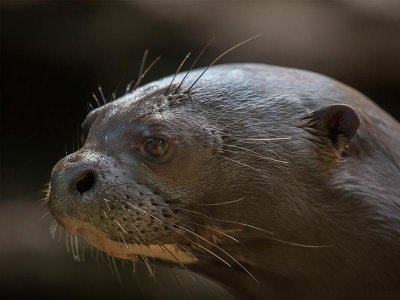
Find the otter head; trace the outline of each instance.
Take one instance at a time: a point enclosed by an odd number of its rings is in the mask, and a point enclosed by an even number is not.
[[[186,74],[178,74],[173,83],[170,77],[147,85],[89,113],[82,126],[82,148],[60,160],[53,169],[48,204],[51,212],[67,231],[80,236],[91,244],[113,256],[140,261],[147,256],[183,264],[210,262],[214,264],[236,265],[244,273],[250,273],[245,265],[282,274],[289,273],[305,261],[293,259],[287,263],[297,246],[329,244],[321,232],[326,224],[318,207],[326,205],[326,193],[329,189],[329,179],[344,154],[359,125],[358,116],[350,106],[327,101],[315,101],[312,97],[322,99],[323,89],[308,92],[309,101],[302,101],[305,82],[310,82],[315,78],[281,68],[265,68],[258,65],[213,66],[192,89],[190,84],[203,75],[202,70],[193,71],[187,84],[183,83]],[[238,245],[250,248],[246,255],[236,250]]]
[[[54,166],[51,177],[51,186],[48,205],[56,220],[70,232],[81,237],[108,254],[122,258],[135,259],[144,255],[184,263],[193,262],[196,258],[188,249],[193,246],[198,238],[192,228],[197,216],[188,217],[188,212],[183,210],[191,203],[198,203],[212,191],[214,184],[204,185],[208,178],[217,176],[218,170],[211,168],[222,141],[204,118],[189,118],[177,103],[190,95],[166,95],[166,87],[147,88],[96,109],[89,113],[82,125],[81,140],[83,147],[62,159]]]

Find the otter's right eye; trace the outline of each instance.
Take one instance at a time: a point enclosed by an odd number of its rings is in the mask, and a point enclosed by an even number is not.
[[[145,158],[150,161],[155,162],[167,162],[171,156],[173,152],[173,148],[169,141],[169,139],[161,137],[153,136],[149,136],[141,139],[141,141],[137,143],[135,147],[138,152]]]
[[[159,138],[149,138],[144,142],[143,146],[143,150],[149,155],[154,158],[159,158],[161,157],[167,152],[168,148],[168,144],[166,140]]]

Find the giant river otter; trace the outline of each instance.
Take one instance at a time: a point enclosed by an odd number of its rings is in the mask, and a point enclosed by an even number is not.
[[[48,206],[55,219],[70,233],[81,237],[94,246],[112,256],[149,263],[147,257],[155,257],[159,263],[173,264],[205,275],[231,290],[240,299],[400,299],[400,124],[359,92],[330,78],[306,71],[260,64],[229,64],[212,66],[206,71],[201,69],[185,72],[150,83],[90,112],[82,126],[82,148],[58,161],[52,172]]]

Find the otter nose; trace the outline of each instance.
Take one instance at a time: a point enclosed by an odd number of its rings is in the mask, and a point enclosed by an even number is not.
[[[73,200],[77,195],[82,200],[89,200],[94,194],[97,185],[98,177],[98,173],[96,168],[92,162],[81,156],[73,154],[61,160],[57,163],[53,169],[51,179],[51,190],[53,195],[65,200],[68,199]]]
[[[95,185],[96,177],[94,172],[90,170],[86,170],[88,171],[84,171],[77,176],[73,183],[73,187],[76,191],[82,195],[87,192],[91,190],[94,186]]]
[[[53,214],[64,213],[68,211],[74,211],[76,203],[89,204],[96,198],[101,183],[102,173],[98,166],[101,162],[99,156],[92,152],[78,151],[67,156],[61,159],[53,168],[51,176],[51,188],[49,192],[49,198],[48,205]]]

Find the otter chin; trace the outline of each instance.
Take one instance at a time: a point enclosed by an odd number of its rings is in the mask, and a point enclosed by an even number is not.
[[[48,200],[49,210],[58,222],[71,234],[79,236],[98,249],[119,258],[145,262],[147,256],[200,273],[230,289],[238,298],[261,299],[320,299],[367,298],[394,299],[399,297],[400,255],[400,124],[358,91],[323,75],[301,70],[258,64],[227,64],[184,72],[149,83],[91,111],[81,125],[81,148],[61,159],[52,170]]]
[[[191,263],[195,262],[195,258],[186,252],[180,250],[176,244],[147,244],[149,245],[112,241],[103,231],[95,229],[88,224],[77,219],[66,216],[60,217],[56,216],[56,220],[70,233],[80,237],[87,241],[89,244],[111,256],[127,260],[138,261],[138,256],[145,256],[176,263]]]

